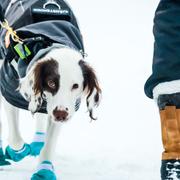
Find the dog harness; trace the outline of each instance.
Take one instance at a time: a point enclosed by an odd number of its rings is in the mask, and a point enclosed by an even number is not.
[[[36,62],[39,58],[33,59],[38,52],[44,56],[48,48],[51,49],[58,45],[64,47],[64,46],[69,47],[81,52],[83,55],[84,49],[82,37],[76,18],[68,4],[63,0],[49,0],[45,1],[33,0],[29,1],[25,0],[17,0],[13,2],[9,0],[0,0],[0,4],[2,7],[4,17],[12,28],[15,30],[17,36],[20,37],[20,41],[14,41],[13,37],[9,35],[6,29],[1,28],[0,35],[0,53],[4,61],[0,71],[0,83],[1,93],[9,103],[17,107],[28,110],[28,106],[29,104],[16,89],[18,88],[19,84],[19,79],[25,76],[29,66],[33,66],[31,61]],[[44,102],[39,112],[46,113],[46,102]],[[78,99],[77,101],[75,110],[79,105],[80,101]],[[13,66],[14,62],[16,63],[17,69]]]

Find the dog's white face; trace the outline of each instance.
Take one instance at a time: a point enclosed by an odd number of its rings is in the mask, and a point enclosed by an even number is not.
[[[50,52],[44,57],[36,63],[34,65],[23,79],[20,80],[20,86],[19,90],[22,95],[25,99],[29,101],[29,109],[33,114],[40,108],[44,98],[47,103],[47,109],[48,115],[50,115],[52,120],[57,121],[65,121],[71,118],[76,110],[76,106],[78,101],[85,96],[86,96],[87,105],[89,112],[90,117],[93,119],[93,108],[99,104],[101,91],[99,87],[97,79],[93,69],[82,60],[83,59],[82,55],[78,52],[74,50],[66,48],[60,49],[54,49]]]

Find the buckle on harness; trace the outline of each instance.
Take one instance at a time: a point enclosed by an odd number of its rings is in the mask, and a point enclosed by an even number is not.
[[[46,6],[50,5],[54,5],[59,9],[61,9],[61,7],[57,2],[53,0],[50,0],[46,2],[43,6],[44,9],[46,9]]]

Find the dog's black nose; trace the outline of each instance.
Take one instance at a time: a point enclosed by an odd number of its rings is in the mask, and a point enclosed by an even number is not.
[[[53,111],[53,115],[54,115],[56,121],[65,121],[66,120],[68,115],[67,111],[63,110],[58,110],[56,107]]]

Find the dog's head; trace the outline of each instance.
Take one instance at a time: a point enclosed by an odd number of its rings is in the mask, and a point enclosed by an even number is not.
[[[74,50],[66,48],[60,49],[55,49],[50,52],[44,57],[36,63],[34,65],[23,79],[20,80],[20,86],[19,90],[22,95],[25,99],[29,101],[29,109],[33,114],[40,108],[44,99],[47,103],[47,111],[54,121],[64,121],[70,119],[74,113],[78,108],[80,101],[85,94],[87,106],[91,119],[95,119],[93,116],[93,108],[99,105],[101,93],[101,90],[99,86],[98,81],[93,68],[89,66],[86,62],[82,60],[82,55],[78,52]]]

